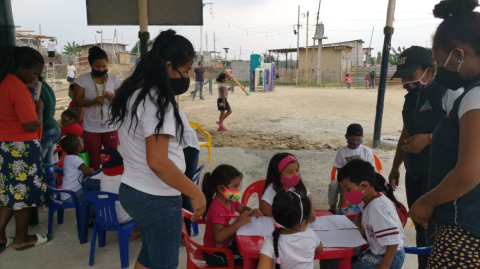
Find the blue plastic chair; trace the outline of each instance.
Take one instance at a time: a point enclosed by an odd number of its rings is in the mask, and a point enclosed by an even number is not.
[[[191,180],[198,185],[197,186],[199,185],[200,177],[202,172],[205,167],[205,164],[201,165],[203,166],[198,167],[195,173],[195,177]],[[193,222],[192,223],[193,235],[196,236],[198,236],[199,235],[198,224],[199,223]]]
[[[79,236],[80,244],[84,244],[88,242],[88,228],[91,209],[90,211],[90,206],[91,204],[87,201],[82,202],[84,203],[80,203],[80,209],[79,213],[82,223],[79,227]],[[84,188],[84,193],[91,191],[100,191],[100,180],[91,178],[101,173],[102,169],[99,169],[91,175],[84,179],[82,183],[82,187]]]
[[[81,204],[77,200],[74,191],[57,189],[56,184],[56,174],[63,175],[63,170],[53,165],[44,164],[45,172],[44,178],[46,179],[47,187],[50,198],[49,208],[48,225],[48,234],[52,234],[52,230],[53,218],[56,211],[57,213],[57,221],[59,225],[63,224],[64,218],[64,209],[73,208],[76,209],[77,231],[80,240],[80,227],[83,222],[81,221],[80,208]],[[69,194],[73,201],[73,203],[64,203],[61,198],[62,193]]]
[[[106,231],[117,231],[118,235],[121,264],[121,268],[129,268],[129,238],[130,234],[136,227],[136,223],[132,220],[124,224],[119,224],[117,218],[115,207],[115,202],[119,200],[118,195],[112,193],[99,191],[101,192],[89,192],[85,194],[85,201],[86,201],[94,205],[96,219],[91,241],[91,247],[89,265],[93,267],[97,233],[98,235],[99,247],[104,247],[105,243]]]
[[[82,186],[83,186],[85,192],[90,191],[100,191],[100,184],[101,184],[99,179],[93,179],[92,177],[96,176],[97,175],[101,172],[102,172],[102,168],[100,168],[100,169],[96,171],[91,175],[87,177],[83,180]]]
[[[427,247],[410,247],[404,246],[405,253],[409,254],[422,255],[426,255],[431,253],[432,247],[431,246]]]

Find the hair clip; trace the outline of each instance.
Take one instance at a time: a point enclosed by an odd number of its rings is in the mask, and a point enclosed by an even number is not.
[[[276,259],[276,263],[279,264],[281,264],[283,261],[283,259],[279,257]]]
[[[387,189],[388,188],[388,184],[386,180],[385,182],[384,185]]]
[[[277,228],[282,228],[281,225],[280,225],[276,223],[274,223],[274,227]]]
[[[289,193],[289,189],[285,189],[286,194],[288,191]]]

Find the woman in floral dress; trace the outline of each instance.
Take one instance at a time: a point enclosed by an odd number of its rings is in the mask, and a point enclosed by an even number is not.
[[[0,253],[11,245],[19,251],[43,244],[48,241],[48,237],[42,234],[32,235],[27,234],[32,208],[44,203],[46,188],[43,177],[44,173],[43,164],[37,131],[42,124],[43,101],[34,102],[31,94],[26,85],[33,82],[43,70],[44,62],[43,58],[36,50],[26,47],[2,46],[0,50]],[[15,216],[15,237],[7,237],[5,230],[11,218]]]

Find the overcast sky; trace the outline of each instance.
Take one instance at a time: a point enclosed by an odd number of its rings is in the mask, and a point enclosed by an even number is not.
[[[306,46],[306,12],[310,11],[309,26],[309,44],[314,43],[310,37],[314,36],[318,1],[314,0],[207,0],[203,3],[213,2],[212,13],[209,6],[204,7],[203,48],[206,49],[205,34],[208,33],[208,50],[214,50],[214,31],[216,38],[216,50],[221,52],[224,47],[230,48],[228,59],[239,56],[241,47],[241,59],[249,59],[250,53],[261,53],[267,49],[297,47],[297,37],[293,32],[293,27],[297,22],[298,4],[301,12],[300,46]],[[95,43],[95,31],[103,30],[104,41],[109,43],[113,39],[115,28],[118,33],[120,42],[133,46],[137,40],[139,26],[87,26],[86,7],[84,0],[13,0],[12,5],[15,24],[20,26],[24,30],[35,30],[37,34],[40,23],[42,27],[42,34],[57,37],[59,45],[57,52],[68,42]],[[372,46],[375,50],[374,55],[381,50],[383,42],[383,30],[386,20],[387,0],[370,0],[366,1],[348,0],[322,0],[320,15],[320,19],[325,25],[325,34],[329,39],[323,43],[338,42],[359,39],[365,40],[364,48],[368,46],[372,35],[372,28],[375,27],[372,40]],[[394,26],[395,30],[392,43],[393,47],[414,45],[431,46],[431,37],[441,20],[433,18],[432,9],[440,0],[397,0]],[[172,28],[189,39],[198,51],[200,44],[200,26],[182,26],[172,27],[150,26],[149,30],[153,38],[162,30]],[[100,35],[97,35],[97,42],[100,42]]]

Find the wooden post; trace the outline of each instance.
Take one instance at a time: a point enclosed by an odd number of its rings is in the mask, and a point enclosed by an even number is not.
[[[307,11],[306,31],[306,60],[305,64],[307,65],[306,68],[307,69],[306,76],[306,83],[310,88],[310,79],[309,81],[310,73],[310,64],[306,64],[310,62],[308,56],[308,31],[309,15],[309,11]]]
[[[147,0],[138,0],[139,8],[139,20],[140,30],[139,34],[140,42],[140,53],[141,55],[145,54],[148,50],[148,42],[149,38],[148,25],[148,9]]]

